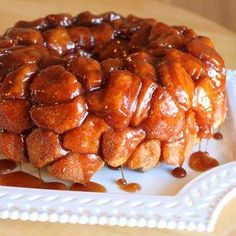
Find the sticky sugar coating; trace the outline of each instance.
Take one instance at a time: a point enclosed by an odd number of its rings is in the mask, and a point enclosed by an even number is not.
[[[173,165],[182,165],[194,146],[200,138],[212,138],[212,129],[219,126],[225,119],[227,106],[226,102],[224,61],[216,51],[213,43],[209,38],[197,35],[194,31],[184,26],[171,26],[154,19],[145,19],[130,15],[125,17],[113,12],[96,15],[89,12],[83,12],[74,17],[69,14],[54,14],[31,21],[19,21],[0,37],[0,125],[2,132],[0,136],[0,149],[5,156],[18,162],[28,161],[37,168],[48,166],[50,174],[59,178],[84,184],[88,182],[92,176],[106,164],[115,167],[122,165],[128,168],[146,171],[157,166],[162,162]]]

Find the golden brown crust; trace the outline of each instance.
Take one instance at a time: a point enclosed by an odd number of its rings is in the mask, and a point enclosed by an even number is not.
[[[37,44],[42,45],[44,44],[44,40],[42,35],[40,31],[34,29],[26,28],[14,27],[9,29],[8,29],[6,33],[4,34],[7,36],[18,41],[20,44],[24,45],[28,45]]]
[[[161,144],[159,140],[155,139],[150,139],[152,140],[147,140],[139,144],[131,155],[128,159],[128,160],[125,164],[125,166],[131,169],[139,169],[143,171],[146,171],[155,167],[159,165],[160,161],[161,151]]]
[[[97,61],[90,58],[86,58],[80,57],[82,58],[76,58],[71,60],[68,66],[68,70],[70,70],[84,86],[86,89],[90,91],[101,87],[102,83],[102,71],[100,65]]]
[[[32,127],[32,123],[29,112],[30,106],[27,100],[18,100],[12,99],[10,100],[5,100],[0,103],[0,127],[9,131],[16,133],[20,133]]]
[[[198,123],[199,127],[199,137],[204,138],[210,138],[212,134],[213,125],[214,119],[215,107],[215,103],[216,97],[217,95],[212,82],[209,78],[205,77],[196,82],[195,93],[194,95],[193,108],[196,114],[196,119]]]
[[[83,155],[85,154],[71,153],[53,163],[49,168],[49,173],[53,176],[63,179],[84,184],[88,182],[93,175],[103,167],[104,163],[99,156],[93,154]]]
[[[74,48],[75,47],[74,43],[71,39],[65,27],[61,26],[62,27],[58,27],[51,29],[50,29],[44,32],[44,37],[49,50],[50,50],[52,54],[57,55],[62,55],[68,52],[69,50]]]
[[[194,83],[192,79],[182,66],[178,63],[172,62],[174,63],[160,63],[158,66],[157,71],[158,71],[162,81],[164,85],[176,103],[180,105],[183,110],[185,111],[191,108],[192,106],[192,102],[194,94],[194,87],[195,87]]]
[[[65,70],[63,66],[59,65],[53,65],[40,72],[34,79],[30,86],[31,96],[33,101],[37,103],[44,104],[52,104],[65,102],[69,101],[82,93],[82,86],[77,80],[75,76],[66,70]]]
[[[186,113],[185,124],[184,134],[185,140],[185,148],[184,157],[188,157],[191,153],[193,148],[200,140],[199,135],[198,137],[199,128],[194,111],[190,110]]]
[[[184,118],[185,114],[184,114],[183,110],[178,107],[169,93],[165,90],[162,87],[158,86],[153,95],[151,103],[151,107],[149,111],[148,117],[142,122],[141,126],[146,132],[147,138],[151,139],[155,138],[161,141],[165,141],[169,139],[173,136],[177,134],[183,129],[184,125]]]
[[[101,23],[103,24],[94,25],[90,27],[92,33],[94,38],[95,49],[97,50],[101,49],[113,39],[113,29],[111,25],[107,23]]]
[[[19,163],[27,161],[27,159],[25,155],[25,147],[24,140],[22,136],[5,130],[6,131],[2,131],[0,135],[0,149],[1,153],[5,155],[8,159],[14,160],[15,162]]]
[[[121,165],[125,164],[129,157],[135,149],[140,142],[145,138],[145,133],[142,129],[130,128],[125,128],[123,129],[117,129],[108,131],[103,135],[102,146],[102,151],[105,162],[109,165],[113,167],[117,167]]]
[[[86,27],[79,26],[75,26],[68,29],[68,32],[70,36],[72,41],[78,46],[83,47],[85,49],[91,49],[93,45],[93,40],[90,39],[94,37],[93,36],[90,29]]]
[[[101,138],[102,134],[109,130],[110,126],[106,123],[104,119],[101,118],[94,115],[89,115],[82,124],[82,125],[72,130],[68,131],[65,135],[63,139],[63,145],[66,149],[71,151],[76,152],[83,154],[97,154],[99,150],[100,146]]]
[[[182,165],[184,161],[185,155],[186,140],[183,132],[179,133],[181,134],[176,135],[176,136],[173,141],[170,142],[166,141],[162,143],[161,148],[161,153],[162,151],[161,158],[162,162],[172,165]]]
[[[0,94],[1,92],[1,98],[4,99],[25,99],[28,93],[28,87],[33,77],[38,69],[37,65],[35,64],[27,64],[29,65],[25,65],[21,66],[14,71],[8,74],[4,80],[2,84]]]
[[[49,106],[45,106],[33,108],[31,110],[31,117],[35,124],[39,127],[53,130],[59,134],[63,133],[80,125],[86,116],[87,115],[86,108],[86,104],[84,99],[82,96],[78,96],[71,101],[67,103],[53,105]]]
[[[97,93],[97,92],[89,94],[87,98],[89,110],[103,117],[109,124],[115,128],[123,128],[128,126],[131,118],[132,114],[136,107],[136,100],[138,95],[141,88],[141,79],[135,75],[128,71],[124,70],[111,71],[109,80],[106,85],[104,89],[101,93]],[[97,107],[97,101],[101,100],[99,103],[100,107]]]
[[[66,152],[62,147],[60,143],[59,136],[59,135],[49,130],[45,130],[38,128],[36,129],[35,129],[30,133],[26,139],[27,151],[28,151],[29,159],[33,166],[36,167],[40,168],[52,162],[66,154]]]
[[[168,164],[175,165],[182,165],[185,159],[185,157],[189,156],[193,148],[199,141],[198,135],[199,129],[194,111],[190,110],[186,112],[185,117],[185,123],[183,131],[182,131],[178,134],[174,136],[169,140],[162,143],[161,146],[161,161]]]
[[[215,105],[214,120],[213,127],[216,129],[223,123],[226,117],[227,111],[227,103],[226,92],[224,89],[222,92],[218,93],[216,98]]]
[[[124,68],[124,64],[123,60],[116,58],[109,58],[101,62],[101,66],[103,73],[104,76],[107,80],[109,77],[111,72],[117,70],[122,70]]]

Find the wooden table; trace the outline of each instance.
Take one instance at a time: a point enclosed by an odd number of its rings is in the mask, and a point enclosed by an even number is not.
[[[169,5],[163,4],[155,0],[116,0],[112,1],[108,0],[59,0],[55,1],[43,0],[0,0],[0,31],[2,32],[8,27],[12,26],[17,20],[21,19],[30,20],[50,13],[67,12],[75,14],[84,10],[89,10],[95,13],[100,13],[105,11],[112,10],[125,14],[131,13],[143,17],[152,17],[171,24],[178,25],[186,25],[195,29],[197,33],[208,36],[213,39],[218,50],[225,60],[227,68],[231,68],[236,69],[236,35],[232,32],[217,24],[187,11]],[[4,220],[0,220],[0,235],[3,236],[15,235],[34,236],[41,235],[46,236],[53,235],[60,236],[87,235],[89,236],[94,235],[99,236],[133,235],[137,236],[142,235],[187,235],[215,235],[236,236],[236,226],[235,222],[236,216],[236,199],[233,199],[224,209],[218,221],[215,232],[211,234],[203,233],[174,231],[142,228],[129,228],[102,226],[76,225],[52,223],[27,222]]]

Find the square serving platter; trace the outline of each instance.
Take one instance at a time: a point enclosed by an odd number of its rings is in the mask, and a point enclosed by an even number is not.
[[[103,184],[107,189],[107,193],[99,193],[83,192],[48,190],[24,188],[6,187],[0,186],[0,218],[5,219],[15,219],[47,222],[48,221],[53,222],[109,225],[165,228],[182,230],[213,231],[218,217],[225,204],[232,198],[236,196],[236,147],[235,143],[236,137],[236,71],[228,70],[227,75],[228,113],[226,120],[221,128],[224,137],[222,141],[212,140],[208,141],[208,150],[211,156],[213,156],[220,162],[220,166],[203,173],[196,172],[188,168],[188,160],[185,161],[184,167],[189,174],[183,179],[176,179],[169,173],[174,167],[164,165],[145,173],[125,170],[126,179],[130,182],[138,182],[141,186],[141,191],[134,193],[127,193],[120,190],[114,182],[120,177],[120,172],[105,168],[94,176],[93,181]],[[38,176],[38,171],[32,168],[30,164],[24,164],[22,168],[27,172]],[[44,180],[51,181],[56,179],[47,175],[47,172],[43,169],[42,174]],[[201,146],[203,150],[206,148],[206,141],[203,140]]]

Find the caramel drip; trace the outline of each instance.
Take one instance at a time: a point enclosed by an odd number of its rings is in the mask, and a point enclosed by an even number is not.
[[[70,190],[74,191],[78,191],[93,192],[105,192],[107,191],[105,187],[102,185],[95,182],[89,181],[91,182],[87,182],[89,183],[83,185],[83,184],[76,183],[71,186]]]
[[[214,134],[213,137],[214,139],[218,140],[222,140],[223,139],[223,135],[219,132],[218,132]]]
[[[17,163],[13,161],[8,159],[1,159],[0,162],[0,185],[4,186],[19,187],[32,188],[49,189],[66,190],[67,188],[65,185],[59,182],[45,182],[41,179],[41,175],[40,173],[40,178],[37,177],[22,171],[21,170],[22,164],[20,164],[20,171],[9,172],[13,170],[17,167]]]
[[[116,183],[119,187],[122,190],[128,192],[136,192],[140,190],[141,188],[141,186],[137,183],[128,183],[126,179],[125,179],[123,167],[122,165],[120,168],[122,178],[118,179],[116,182]]]
[[[57,182],[45,182],[37,177],[22,171],[14,171],[16,172],[11,172],[1,175],[0,176],[0,185],[4,186],[19,187],[30,188],[49,189],[66,190],[67,188],[64,184]]]
[[[116,182],[120,189],[127,192],[136,192],[140,190],[141,188],[141,186],[137,183],[127,183],[126,180],[121,178],[122,179],[118,179]]]
[[[209,156],[209,153],[207,152],[198,151],[198,152],[193,153],[190,157],[189,165],[192,170],[203,172],[201,171],[206,171],[219,165],[219,162],[214,158]]]
[[[177,178],[182,178],[186,176],[187,174],[186,170],[184,168],[180,167],[176,167],[174,170],[173,168],[172,175]]]

